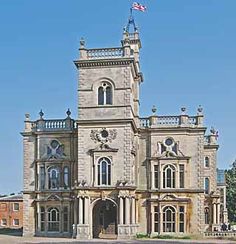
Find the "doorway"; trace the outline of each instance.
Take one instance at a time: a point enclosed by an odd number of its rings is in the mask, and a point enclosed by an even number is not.
[[[105,199],[107,200],[99,200],[95,205],[93,209],[93,238],[116,238],[117,232],[117,207],[115,203],[110,200]]]

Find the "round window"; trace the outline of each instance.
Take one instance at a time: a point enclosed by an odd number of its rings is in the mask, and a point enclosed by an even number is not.
[[[169,138],[168,137],[165,141],[165,143],[167,146],[171,146],[173,143],[173,139]]]
[[[54,140],[51,142],[51,146],[54,150],[55,149],[58,147],[59,143],[58,141]]]
[[[108,135],[108,131],[104,129],[104,130],[101,131],[101,135],[103,138],[107,138],[109,134]]]

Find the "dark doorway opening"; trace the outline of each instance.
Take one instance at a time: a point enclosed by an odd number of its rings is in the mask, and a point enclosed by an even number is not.
[[[117,208],[116,204],[109,200],[99,200],[95,205],[93,209],[93,238],[116,238],[117,236]]]

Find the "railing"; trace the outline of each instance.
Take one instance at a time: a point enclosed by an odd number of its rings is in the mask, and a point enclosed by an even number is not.
[[[72,119],[69,118],[65,119],[61,119],[47,120],[41,119],[33,123],[32,129],[36,131],[53,131],[72,130],[76,129],[76,122]]]
[[[180,120],[179,116],[158,116],[157,118],[157,122],[153,125],[166,126],[178,126],[180,124]]]
[[[197,120],[196,117],[192,116],[188,118],[188,121],[190,125],[196,125],[197,124]]]
[[[225,232],[225,231],[223,232],[204,232],[204,236],[207,237],[217,237],[215,238],[220,237],[236,237],[236,231],[229,231]]]
[[[152,117],[144,118],[140,118],[140,126],[141,128],[156,127],[170,127],[187,126],[191,127],[199,125],[198,124],[198,122],[197,117],[191,116],[193,117],[185,116],[150,116]]]
[[[150,127],[150,122],[149,118],[140,118],[140,127],[143,128]]]
[[[87,52],[87,58],[90,59],[94,59],[109,58],[113,58],[122,57],[123,55],[123,48],[102,48],[100,49],[88,49]]]

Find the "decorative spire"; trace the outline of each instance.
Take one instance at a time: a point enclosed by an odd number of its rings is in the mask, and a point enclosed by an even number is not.
[[[39,113],[40,119],[41,120],[43,120],[44,112],[43,114],[42,108]]]
[[[136,26],[132,12],[132,8],[130,8],[130,14],[127,25],[126,26],[125,28],[124,26],[124,32],[128,32],[129,33],[130,26],[132,25],[135,33],[136,31],[137,33],[138,29],[137,26]]]

